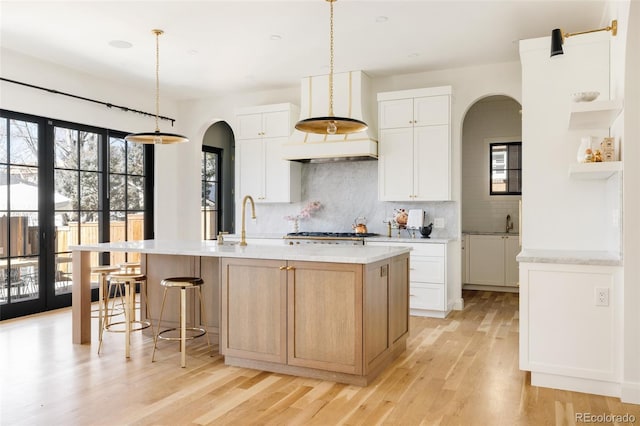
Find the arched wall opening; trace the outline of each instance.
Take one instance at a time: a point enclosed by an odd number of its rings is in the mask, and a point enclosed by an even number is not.
[[[234,220],[235,214],[234,192],[235,182],[235,139],[233,131],[229,124],[224,121],[217,121],[209,126],[205,132],[202,139],[202,146],[217,148],[220,153],[220,177],[221,181],[219,186],[221,207],[221,214],[219,230],[225,232],[233,233],[235,228]]]

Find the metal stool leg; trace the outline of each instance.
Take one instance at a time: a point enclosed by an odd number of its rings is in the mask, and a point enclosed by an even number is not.
[[[181,298],[180,307],[181,336],[180,340],[181,360],[181,367],[186,367],[186,288],[182,287],[180,291],[180,300]]]
[[[157,331],[157,333],[154,333],[154,347],[152,355],[152,362],[156,361],[155,360],[155,354],[157,346],[157,342],[160,331],[161,322],[165,304],[167,292],[167,288],[164,288],[160,314],[158,322]]]
[[[135,313],[132,309],[134,305],[133,304],[131,298],[131,286],[128,280],[125,284],[125,313],[126,317],[125,322],[125,354],[126,358],[130,358],[130,341],[131,323],[134,318],[131,314],[135,315]]]

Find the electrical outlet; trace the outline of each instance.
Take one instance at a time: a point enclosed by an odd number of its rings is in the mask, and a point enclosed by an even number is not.
[[[595,302],[596,306],[609,306],[609,289],[607,288],[596,288],[595,290],[595,294],[596,300]]]
[[[445,226],[445,219],[443,218],[434,218],[434,228],[444,228]]]

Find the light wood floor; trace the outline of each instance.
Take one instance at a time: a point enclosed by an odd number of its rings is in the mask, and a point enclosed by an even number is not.
[[[162,342],[155,363],[151,363],[152,339],[137,333],[132,342],[132,359],[125,362],[123,334],[106,334],[101,356],[96,354],[97,345],[71,345],[71,315],[68,309],[0,323],[0,425],[81,425],[278,424],[333,425],[337,424],[442,425],[573,425],[576,413],[635,415],[636,424],[640,423],[640,406],[620,403],[618,399],[542,388],[530,387],[528,374],[518,370],[518,294],[464,291],[465,310],[453,313],[445,320],[411,317],[411,332],[407,351],[369,387],[360,387],[225,366],[220,355],[209,356],[203,338],[189,343],[186,369],[179,368],[179,355],[174,342]]]

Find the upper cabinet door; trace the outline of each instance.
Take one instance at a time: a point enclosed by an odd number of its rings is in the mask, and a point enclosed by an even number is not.
[[[256,114],[245,114],[237,116],[238,129],[238,133],[235,139],[251,139],[260,138],[262,135],[262,130],[263,126],[262,121],[262,114],[258,113]]]
[[[289,123],[290,112],[287,110],[284,111],[268,112],[262,114],[262,137],[282,137],[290,135],[290,121]]]
[[[413,178],[413,168],[412,164],[413,152],[413,128],[401,128],[399,129],[385,129],[380,131],[380,142],[378,147],[379,193],[379,200],[384,201],[414,201]]]
[[[408,99],[390,100],[379,103],[379,129],[410,127],[413,126],[413,98]]]
[[[413,149],[414,169],[414,194],[413,201],[439,201],[450,200],[450,161],[449,126],[445,125],[417,127],[414,131],[414,145]]]
[[[449,95],[441,95],[439,96],[432,96],[415,98],[414,103],[414,126],[440,125],[449,124]]]

